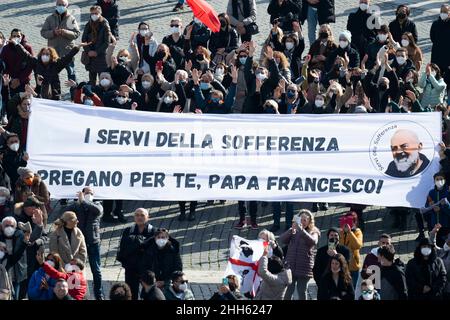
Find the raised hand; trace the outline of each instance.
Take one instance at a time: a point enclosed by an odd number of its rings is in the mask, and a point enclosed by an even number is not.
[[[176,105],[173,110],[173,113],[182,113],[182,109],[180,105]]]
[[[232,82],[236,84],[238,81],[238,70],[234,64],[231,68],[231,70]]]
[[[138,106],[139,105],[135,102],[133,102],[131,106],[131,110],[136,110]]]
[[[2,77],[3,81],[3,85],[6,86],[8,86],[11,80],[11,78],[9,74],[4,74]]]
[[[76,87],[77,85],[77,83],[73,80],[69,80],[65,81],[65,86],[68,87],[73,88],[71,87]]]
[[[273,50],[271,46],[266,46],[264,54],[265,56],[268,60],[272,60],[274,57],[274,55]]]
[[[251,58],[254,54],[256,50],[256,45],[254,41],[250,41],[248,47],[249,51],[249,55]]]
[[[199,84],[200,72],[199,70],[195,69],[193,69],[191,73],[192,73],[192,78],[194,85],[198,85]]]

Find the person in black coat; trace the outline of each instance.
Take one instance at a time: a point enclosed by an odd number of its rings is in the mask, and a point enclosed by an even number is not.
[[[26,167],[29,157],[28,155],[20,144],[20,140],[18,135],[14,133],[8,133],[6,140],[6,145],[7,147],[3,153],[2,165],[4,169],[10,180],[11,186],[15,186],[19,176],[16,170],[20,167]]]
[[[211,36],[211,32],[209,28],[204,25],[200,20],[194,17],[194,20],[185,28],[184,35],[185,41],[189,42],[189,48],[196,48],[200,46],[208,48],[208,42]]]
[[[396,51],[396,58],[392,64],[391,63],[391,67],[394,69],[398,79],[404,83],[406,82],[406,78],[410,71],[415,69],[413,62],[409,59],[408,58],[408,53],[406,49],[405,48],[401,48]]]
[[[180,18],[173,18],[170,23],[171,33],[163,38],[162,43],[168,46],[170,50],[170,56],[174,59],[177,69],[184,69],[185,55],[184,49],[185,47],[185,38],[182,32],[182,22]]]
[[[270,22],[273,26],[275,24],[279,26],[284,32],[289,33],[293,31],[293,22],[295,21],[299,22],[301,19],[301,14],[302,12],[301,7],[301,3],[293,0],[271,0],[267,9],[267,11],[270,16]]]
[[[219,32],[212,33],[210,38],[209,45],[209,49],[211,52],[212,57],[216,64],[223,61],[229,53],[234,50],[238,48],[238,33],[230,24],[229,18],[227,14],[223,13],[218,16],[221,26]]]
[[[160,84],[156,81],[154,81],[154,77],[150,74],[139,74],[138,72],[138,76],[136,84],[136,89],[140,94],[140,98],[138,102],[138,109],[141,111],[156,111],[157,106],[159,102],[158,96],[157,95],[161,88]]]
[[[339,36],[339,47],[335,51],[331,52],[327,59],[325,63],[325,70],[327,73],[330,72],[333,67],[338,56],[344,58],[347,54],[348,60],[349,58],[348,68],[355,68],[360,66],[360,58],[359,54],[355,49],[351,47],[350,43],[352,39],[352,34],[348,31],[343,31]]]
[[[148,239],[144,244],[144,255],[142,259],[143,261],[144,270],[149,270],[155,273],[158,288],[169,287],[172,273],[175,271],[181,271],[183,267],[180,252],[180,247],[179,242],[170,236],[167,229],[158,229],[152,238]]]
[[[354,300],[355,298],[354,289],[351,276],[349,271],[347,262],[342,254],[337,254],[331,258],[326,271],[320,280],[318,286],[317,300]]]
[[[139,286],[140,277],[146,269],[143,267],[144,250],[143,244],[149,239],[154,236],[154,229],[149,220],[149,215],[148,210],[141,208],[135,210],[134,216],[135,224],[127,228],[123,231],[117,255],[117,259],[125,270],[125,281],[131,288],[133,300],[138,300]]]
[[[119,40],[119,25],[120,13],[119,6],[116,0],[98,0],[96,4],[102,8],[102,14],[104,18],[106,18],[110,26],[112,35],[117,39],[115,40]]]
[[[426,237],[419,242],[414,253],[414,257],[407,263],[406,270],[406,278],[408,289],[409,300],[440,300],[442,299],[447,280],[447,273],[443,262],[441,258],[437,257],[435,246]]]
[[[155,273],[152,271],[145,271],[141,276],[140,281],[142,288],[140,296],[142,300],[149,301],[157,301],[166,300],[166,299],[162,290],[156,286],[156,280]]]
[[[100,266],[101,262],[100,247],[100,219],[103,213],[103,208],[101,204],[97,202],[94,202],[94,190],[90,187],[85,187],[82,191],[78,193],[78,201],[71,204],[63,211],[72,211],[77,215],[78,223],[78,227],[84,235],[87,248],[87,253],[91,271],[93,273],[94,293],[96,300],[104,300],[104,295],[102,287],[102,278]]]
[[[446,82],[448,87],[450,87],[450,55],[448,54],[450,51],[450,5],[444,4],[441,8],[440,18],[432,23],[430,31],[430,39],[433,44],[431,54],[431,63],[434,63],[439,66],[440,70],[444,73],[444,79]]]
[[[335,5],[334,0],[302,0],[302,25],[307,19],[308,23],[308,32],[309,44],[313,43],[316,39],[316,24],[312,25],[311,21],[317,21],[319,25],[327,24],[336,22],[335,9]],[[314,15],[315,19],[312,20],[308,17]]]
[[[394,248],[392,244],[389,244],[378,248],[378,260],[380,264],[381,279],[380,288],[380,296],[381,300],[407,300],[408,296],[408,291],[405,273],[405,265],[398,258],[394,260],[395,254]]]
[[[150,67],[150,72],[154,78],[162,67],[162,74],[168,82],[173,82],[176,70],[176,65],[174,61],[170,55],[170,51],[169,47],[164,44],[159,44],[157,50],[153,58],[149,53],[149,40],[150,40],[147,36],[145,39],[145,44],[143,48],[143,59],[147,62]]]
[[[135,110],[138,106],[138,102],[140,98],[140,94],[138,91],[134,90],[126,85],[121,85],[118,91],[110,91],[105,94],[103,101],[105,107],[128,110]],[[112,205],[111,206],[111,210],[104,205],[105,209],[103,220],[111,215]],[[116,212],[120,219],[120,213],[121,209],[116,208]]]
[[[400,43],[402,39],[402,35],[406,32],[410,32],[413,36],[416,43],[418,42],[418,33],[416,25],[409,17],[411,12],[410,13],[410,9],[407,5],[403,4],[397,7],[396,14],[396,19],[392,21],[389,25],[389,29],[391,33],[393,38],[396,42]]]
[[[375,40],[377,34],[374,28],[368,28],[367,24],[370,18],[373,17],[368,11],[370,0],[361,0],[358,10],[356,12],[350,13],[347,23],[347,30],[351,31],[352,37],[352,46],[357,49],[361,58],[366,54],[367,46]]]
[[[350,257],[350,253],[349,249],[345,246],[339,244],[339,230],[336,228],[332,228],[328,230],[327,234],[328,244],[318,249],[315,259],[313,270],[313,276],[316,283],[319,283],[326,270],[326,269],[330,262],[331,258],[337,254],[342,254],[347,262],[348,264]]]

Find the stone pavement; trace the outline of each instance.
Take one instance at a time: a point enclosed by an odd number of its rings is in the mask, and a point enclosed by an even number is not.
[[[132,223],[131,212],[138,207],[148,208],[151,212],[153,226],[169,228],[174,237],[178,239],[182,245],[181,251],[184,267],[191,282],[191,286],[197,299],[208,299],[221,281],[227,260],[227,251],[232,235],[237,234],[249,238],[256,238],[257,231],[246,230],[240,231],[231,228],[237,217],[237,206],[235,202],[228,202],[223,205],[207,206],[199,205],[197,221],[179,223],[175,218],[178,213],[178,203],[144,202],[127,202],[125,208],[128,213],[129,224],[115,225],[107,224],[102,226],[102,267],[106,289],[115,281],[124,279],[123,271],[115,260],[117,248],[122,230]],[[188,9],[174,15],[171,10],[175,3],[164,0],[120,0],[121,13],[120,26],[121,37],[116,48],[125,48],[132,32],[136,32],[139,21],[148,21],[157,40],[161,41],[163,36],[168,35],[170,18],[174,16],[181,16],[185,25],[193,17]],[[47,44],[40,36],[40,29],[45,19],[54,9],[55,0],[1,0],[0,5],[0,30],[7,36],[12,28],[21,28],[29,40],[35,52]],[[411,257],[414,247],[414,240],[416,236],[414,217],[410,216],[403,232],[392,231],[389,226],[391,219],[383,208],[372,207],[367,210],[367,224],[362,252],[366,253],[376,244],[378,235],[384,232],[391,233],[395,246],[404,261]],[[429,1],[413,0],[405,1],[391,0],[389,1],[371,1],[375,5],[379,5],[381,12],[381,17],[386,24],[393,19],[396,6],[402,3],[408,3],[412,9],[412,16],[418,27],[420,45],[425,54],[425,62],[429,61],[431,46],[429,35],[431,24],[438,16],[440,6],[445,1]],[[358,0],[342,0],[336,2],[337,23],[332,25],[335,38],[346,26],[348,14],[356,9]],[[338,215],[347,210],[342,205],[316,214],[317,224],[323,235],[329,227],[338,225]],[[267,8],[269,0],[257,0],[258,22],[261,32],[254,38],[259,45],[266,39],[270,30]],[[68,0],[83,29],[89,17],[89,7],[96,1],[78,0]],[[270,205],[258,212],[260,228],[271,226],[271,213]],[[78,79],[88,80],[87,74],[77,56],[76,64]],[[223,0],[209,0],[218,13],[224,12],[227,2]],[[315,297],[314,283],[310,285],[310,296]],[[307,35],[307,27],[305,23],[303,35]],[[60,79],[65,79],[66,75],[64,70]],[[322,235],[320,244],[323,245],[325,240]],[[86,275],[91,278],[89,270]]]

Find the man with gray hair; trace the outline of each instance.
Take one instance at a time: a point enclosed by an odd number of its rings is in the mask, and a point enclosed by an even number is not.
[[[429,159],[419,151],[421,151],[423,147],[416,133],[408,129],[398,129],[391,138],[391,149],[394,160],[389,165],[385,173],[392,177],[402,178],[415,176],[423,171],[430,163]]]
[[[48,40],[48,46],[55,49],[60,57],[65,56],[75,45],[75,41],[80,35],[80,30],[75,17],[68,12],[68,8],[69,4],[68,0],[56,0],[56,6],[55,10],[51,15],[47,17],[41,29],[41,36]],[[74,62],[73,60],[66,68],[68,75],[68,79],[71,80],[76,81]]]

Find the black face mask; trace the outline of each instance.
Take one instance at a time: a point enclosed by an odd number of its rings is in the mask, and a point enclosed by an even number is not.
[[[155,58],[158,60],[160,60],[164,58],[165,56],[165,52],[163,51],[157,51],[155,55]]]
[[[224,29],[227,25],[226,21],[222,20],[220,20],[220,24],[222,29]]]
[[[327,39],[328,37],[328,33],[326,32],[320,32],[319,35],[320,38],[323,39]]]
[[[202,54],[197,54],[196,56],[196,60],[199,61],[203,61],[204,59],[204,55]]]
[[[406,13],[400,12],[402,13],[398,13],[397,16],[398,19],[405,19],[407,17]]]

